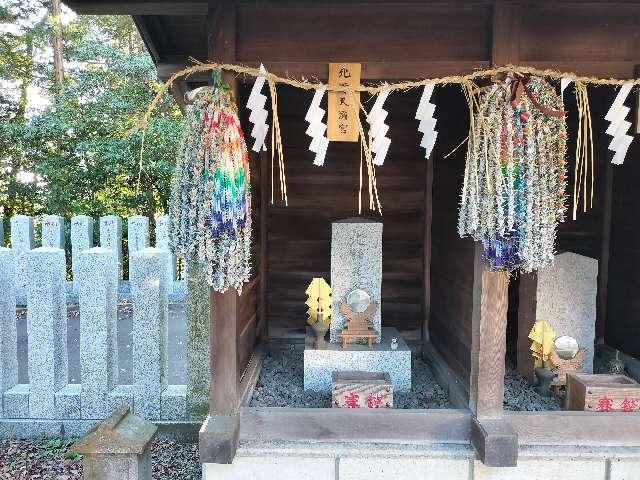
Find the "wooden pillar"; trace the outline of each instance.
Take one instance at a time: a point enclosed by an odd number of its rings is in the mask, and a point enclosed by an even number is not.
[[[425,355],[426,347],[430,340],[429,331],[429,324],[431,305],[431,246],[432,240],[431,231],[433,214],[432,210],[433,190],[433,154],[425,159],[425,185],[424,208],[424,227],[423,250],[423,299],[423,315],[422,338],[423,358]]]
[[[210,330],[211,376],[209,403],[209,415],[203,424],[199,436],[199,449],[201,463],[231,463],[235,455],[239,433],[238,409],[239,405],[238,351],[238,334],[237,327],[239,311],[239,296],[234,289],[228,289],[224,294],[211,290],[211,326]],[[217,3],[210,3],[208,17],[208,42],[209,60],[234,63],[236,58],[235,44],[236,7],[230,0]],[[234,76],[223,72],[222,81],[230,85],[234,95],[237,99],[237,84]]]
[[[472,341],[470,387],[470,408],[474,415],[472,425],[471,440],[481,459],[487,466],[506,467],[517,465],[518,447],[517,434],[513,428],[503,417],[503,406],[508,296],[508,276],[504,273],[486,271],[482,259],[482,245],[476,244],[474,263],[474,290],[472,324]],[[519,34],[521,6],[519,1],[497,0],[494,5],[493,18],[493,28],[492,61],[493,65],[517,64],[519,49]]]
[[[259,272],[260,279],[259,288],[259,313],[260,329],[259,331],[260,339],[264,342],[268,341],[268,307],[267,303],[268,275],[268,222],[270,173],[268,163],[268,156],[265,152],[261,152],[259,156],[260,164],[260,245]]]

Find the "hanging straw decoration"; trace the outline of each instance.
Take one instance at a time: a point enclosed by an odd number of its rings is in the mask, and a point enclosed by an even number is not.
[[[566,127],[562,101],[553,88],[543,79],[512,74],[504,81],[493,85],[478,99],[476,113],[472,118],[458,226],[460,237],[469,236],[483,243],[484,256],[493,270],[511,271],[517,268],[527,272],[546,266],[553,258],[557,223],[564,220],[566,179]],[[468,85],[466,91],[469,105],[477,104]]]
[[[229,92],[221,88],[205,88],[197,94],[187,113],[181,148],[173,178],[169,208],[170,224],[170,237],[175,254],[204,263],[207,281],[216,291],[223,292],[232,287],[240,293],[244,283],[249,281],[250,266],[251,209],[249,158],[236,107]]]
[[[278,113],[278,100],[275,82],[269,78],[268,82],[272,106],[272,115],[273,121],[271,154],[272,152],[272,204],[273,202],[273,184],[274,180],[273,173],[273,167],[275,152],[277,151],[278,164],[279,168],[279,175],[281,198],[284,201],[285,205],[288,205],[285,168],[281,135]]]
[[[577,220],[577,214],[581,193],[583,200],[583,213],[586,213],[588,207],[593,208],[594,185],[595,181],[594,172],[594,160],[593,141],[591,115],[586,85],[579,80],[575,85],[579,122],[577,136],[575,160],[573,200],[573,220]],[[587,201],[587,192],[590,186],[590,201],[588,205]]]

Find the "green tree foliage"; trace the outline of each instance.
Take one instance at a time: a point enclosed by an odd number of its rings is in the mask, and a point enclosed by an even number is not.
[[[10,170],[4,166],[0,186],[0,214],[7,216],[19,213],[54,213],[66,216],[81,214],[98,216],[110,213],[125,216],[137,213],[152,216],[165,211],[169,192],[169,184],[182,123],[182,115],[171,97],[166,95],[151,118],[141,151],[142,132],[130,133],[159,87],[153,62],[144,47],[130,17],[110,17],[78,16],[64,28],[65,83],[58,89],[53,82],[49,57],[41,70],[45,78],[41,85],[50,102],[43,110],[32,116],[15,114],[2,124],[2,161],[35,175],[32,183],[5,174]],[[17,78],[18,61],[12,62],[2,50],[2,61],[15,70],[0,70],[3,79]],[[35,83],[34,75],[20,77],[20,81],[27,85]],[[32,190],[22,196],[15,193],[26,184]],[[51,33],[44,29],[42,33],[34,32],[41,40]],[[23,48],[25,61],[29,62],[28,49]],[[12,105],[7,109],[18,112],[18,107]],[[40,12],[46,12],[46,4],[41,4]],[[14,42],[21,43],[24,39],[14,38]],[[32,52],[31,61],[39,57]]]

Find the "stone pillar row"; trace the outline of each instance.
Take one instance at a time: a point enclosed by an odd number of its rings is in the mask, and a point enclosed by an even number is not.
[[[27,252],[34,248],[34,229],[32,216],[18,215],[11,218],[11,243],[15,256],[16,266],[14,270],[18,305],[26,304],[26,285]],[[80,253],[93,247],[94,219],[85,215],[71,217],[71,233],[73,288],[75,294],[79,293],[78,275]],[[117,256],[118,278],[122,280],[122,219],[114,214],[99,218],[100,246],[115,250]],[[128,250],[130,254],[149,247],[149,217],[137,215],[128,218]],[[65,248],[65,233],[64,218],[57,215],[44,215],[42,219],[42,247]],[[167,214],[156,218],[156,248],[169,251],[169,220]],[[176,256],[169,254],[164,268],[172,292],[176,276]],[[0,232],[4,234],[3,219],[0,216]],[[4,237],[0,234],[0,246],[4,246]]]
[[[0,397],[0,417],[43,419],[103,419],[124,403],[139,415],[151,420],[181,420],[186,418],[186,385],[167,385],[167,363],[168,279],[166,272],[168,252],[164,249],[146,247],[143,240],[141,248],[131,253],[131,284],[133,308],[133,385],[118,385],[117,313],[119,268],[118,251],[112,248],[94,247],[78,253],[76,269],[78,286],[80,315],[80,384],[70,384],[68,378],[66,278],[65,251],[59,248],[46,246],[22,252],[0,247]],[[14,280],[18,254],[26,258],[25,280],[27,304],[28,360],[29,384],[18,384],[16,343],[16,289]],[[72,228],[79,234],[86,234],[91,224],[85,218],[72,221]],[[120,229],[116,220],[107,226],[116,232]]]

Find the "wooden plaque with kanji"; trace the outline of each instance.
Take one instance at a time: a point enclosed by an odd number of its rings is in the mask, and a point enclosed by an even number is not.
[[[328,96],[327,137],[329,141],[333,141],[354,142],[358,141],[359,133],[358,123],[356,119],[359,114],[357,103],[354,100],[347,92],[337,92],[329,91]],[[361,65],[356,63],[329,63],[329,85],[356,86],[360,85],[361,71]],[[354,94],[359,102],[360,93],[356,92]]]

